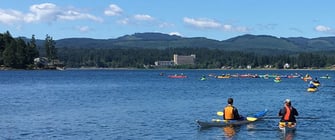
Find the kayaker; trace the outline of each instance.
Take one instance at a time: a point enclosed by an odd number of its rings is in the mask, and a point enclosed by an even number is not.
[[[233,98],[228,98],[227,102],[228,102],[227,106],[223,109],[223,119],[226,120],[237,120],[242,119],[242,116],[239,115],[238,110],[234,105],[233,107]]]
[[[318,79],[316,77],[313,81],[313,83],[320,83]]]
[[[313,82],[314,81],[310,81],[309,85],[307,86],[310,88],[317,88]]]
[[[297,109],[294,108],[291,104],[291,103],[290,99],[286,99],[284,102],[284,107],[279,111],[278,115],[282,117],[281,118],[280,122],[291,122],[292,125],[295,125],[296,124],[296,120],[295,116],[298,116],[298,112]]]
[[[203,77],[201,78],[206,79],[206,76],[204,75],[201,76]]]

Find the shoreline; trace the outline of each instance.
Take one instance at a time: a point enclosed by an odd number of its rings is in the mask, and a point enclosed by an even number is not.
[[[263,70],[272,71],[279,71],[277,70],[284,71],[335,71],[335,69],[147,69],[129,68],[66,68],[61,70],[55,69],[15,69],[9,68],[11,69],[0,69],[0,71],[17,71],[21,70],[30,71],[40,70],[45,71],[45,70],[58,71],[77,70],[149,70],[147,71],[155,70],[164,71],[164,70],[168,71],[172,71],[172,70],[176,71],[180,70],[200,70],[217,71],[219,70],[224,71],[265,71]]]
[[[335,67],[333,68],[327,67],[329,68],[321,68],[315,69],[311,68],[305,69],[273,69],[275,68],[268,69],[264,68],[246,69],[219,69],[221,68],[213,69],[182,69],[164,68],[152,69],[148,69],[142,68],[144,69],[138,68],[108,68],[90,67],[70,68],[56,69],[58,68],[52,69],[46,69],[48,68],[42,69],[17,69],[6,67],[0,67],[0,71],[7,71],[24,70],[28,70],[26,71],[33,70],[55,70],[59,71],[74,70],[218,70],[227,71],[232,70],[230,71],[237,70],[241,71],[256,70],[254,71],[261,70],[266,70],[273,71],[277,70],[288,71],[296,71],[294,70],[301,71],[320,71],[324,70],[331,71],[335,71]]]
[[[213,69],[170,69],[168,68],[164,69],[166,68],[154,69],[146,69],[142,68],[144,69],[136,68],[105,68],[91,67],[87,67],[85,68],[65,68],[65,70],[224,70],[222,71],[231,70],[278,70],[291,71],[298,70],[300,71],[307,70],[305,71],[310,70],[328,70],[333,71],[331,70],[335,71],[335,68],[327,68],[311,69],[267,69],[263,68],[265,69],[260,68],[250,69],[219,69],[221,68]]]

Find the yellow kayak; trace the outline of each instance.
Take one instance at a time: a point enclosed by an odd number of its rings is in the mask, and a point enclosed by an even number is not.
[[[308,88],[307,91],[309,92],[313,92],[317,91],[317,88]]]
[[[293,131],[296,129],[296,123],[288,122],[279,122],[279,129],[283,131],[284,133],[288,132]]]

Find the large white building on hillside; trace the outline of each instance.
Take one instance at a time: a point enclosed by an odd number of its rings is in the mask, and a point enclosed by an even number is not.
[[[180,55],[174,54],[174,64],[177,65],[193,65],[195,64],[195,60],[196,56],[195,54],[189,55],[185,56],[187,55]]]
[[[194,65],[195,63],[195,61],[196,55],[192,54],[193,55],[180,55],[174,54],[173,56],[173,60],[171,61],[155,61],[155,66],[164,67],[176,65]]]

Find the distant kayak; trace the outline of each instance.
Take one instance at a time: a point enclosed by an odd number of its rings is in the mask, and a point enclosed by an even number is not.
[[[215,77],[221,79],[226,79],[232,77],[229,75],[219,75]]]
[[[331,79],[331,77],[329,76],[322,76],[319,78],[327,79]]]
[[[276,79],[275,78],[274,82],[278,83],[282,81],[279,79],[280,80]]]

